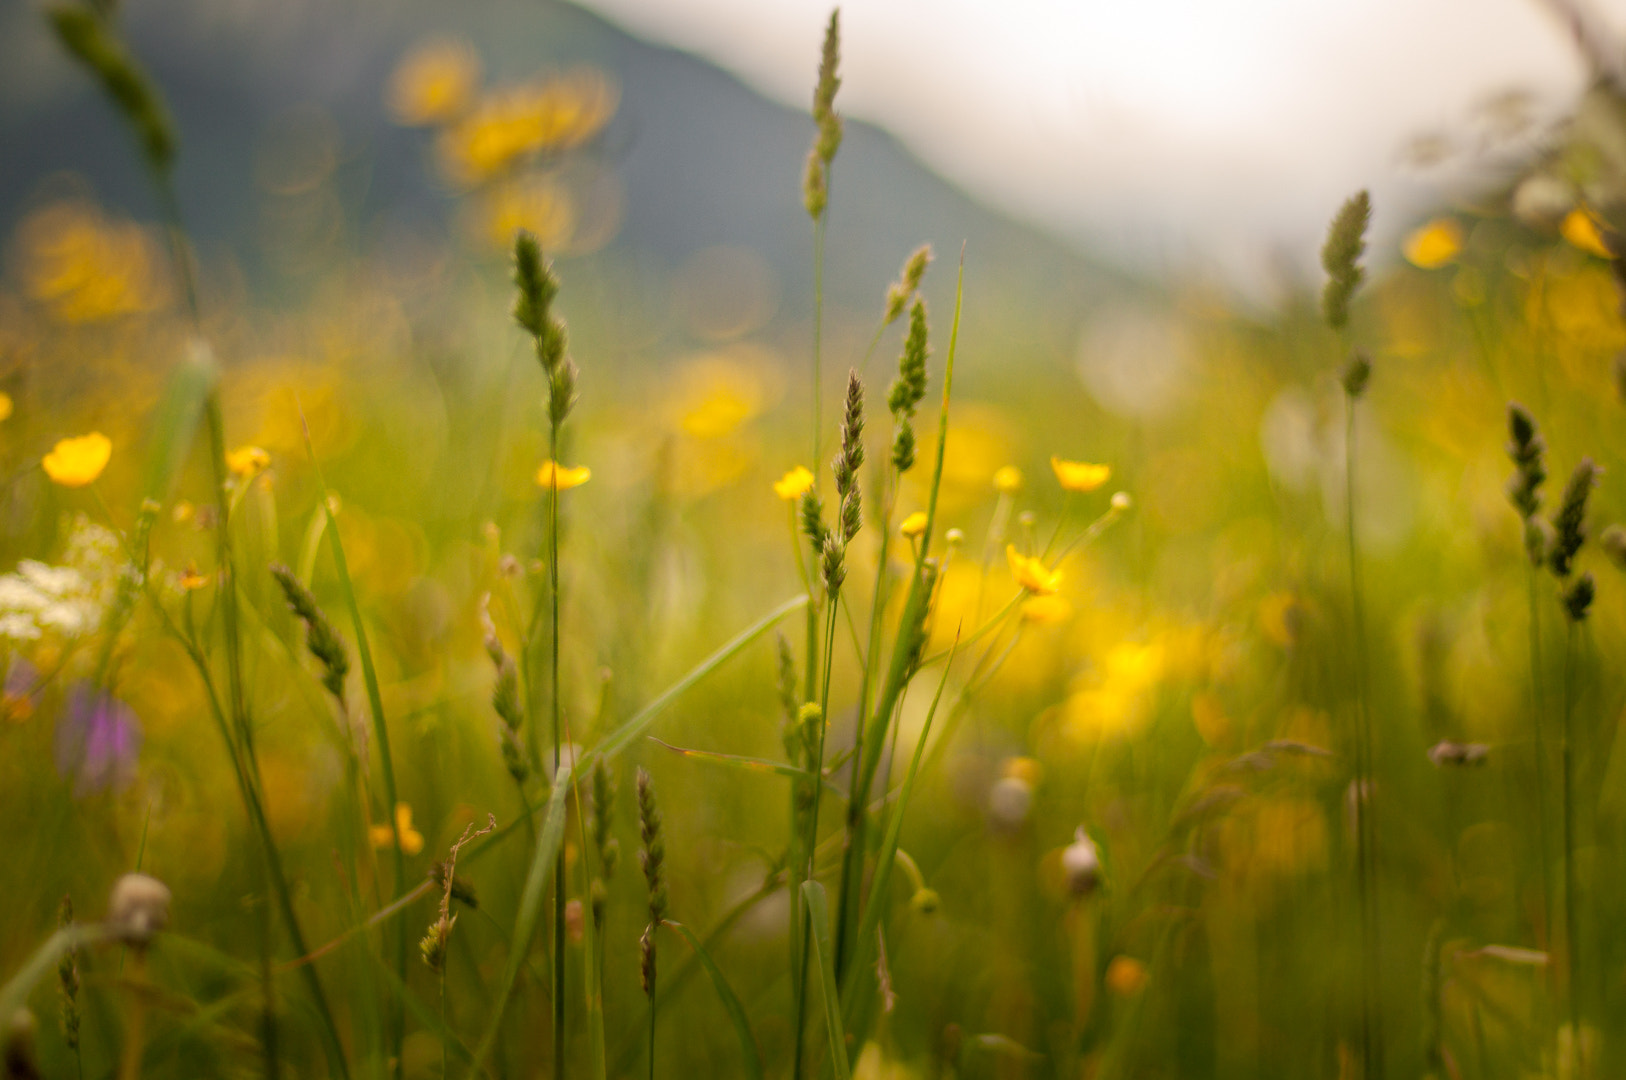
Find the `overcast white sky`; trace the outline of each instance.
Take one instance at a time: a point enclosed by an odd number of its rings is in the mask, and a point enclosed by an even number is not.
[[[1567,32],[1539,0],[848,0],[842,4],[843,49],[840,111],[890,129],[920,157],[970,192],[1011,212],[1158,267],[1194,259],[1234,266],[1283,252],[1314,252],[1330,216],[1345,196],[1363,185],[1373,190],[1380,242],[1462,187],[1463,176],[1507,155],[1485,151],[1489,101],[1513,88],[1533,94],[1533,116],[1551,120],[1583,87],[1585,71]],[[802,107],[809,100],[828,0],[580,0],[640,36],[702,54],[773,98]],[[1405,163],[1403,149],[1420,135],[1448,135],[1451,151],[1443,165],[1424,170]],[[1626,26],[1626,0],[1591,0],[1603,27]]]

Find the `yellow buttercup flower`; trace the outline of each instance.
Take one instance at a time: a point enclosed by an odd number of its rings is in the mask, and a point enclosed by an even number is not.
[[[1566,215],[1560,226],[1560,232],[1567,241],[1576,247],[1602,258],[1612,259],[1613,255],[1604,239],[1603,233],[1593,215],[1585,207],[1577,207]]]
[[[369,837],[376,848],[386,848],[394,844],[394,831],[399,831],[400,836],[400,849],[403,854],[410,856],[415,855],[422,851],[425,842],[423,835],[413,828],[411,808],[406,802],[398,802],[395,808],[396,829],[392,831],[389,825],[372,825],[369,830]]]
[[[53,482],[66,487],[81,487],[90,484],[102,473],[110,458],[112,446],[110,440],[98,431],[83,436],[61,440],[42,460],[44,471]]]
[[[1462,250],[1463,238],[1461,226],[1454,218],[1444,217],[1430,222],[1409,234],[1403,245],[1403,252],[1407,260],[1421,269],[1435,269],[1451,261]]]
[[[1108,465],[1064,460],[1053,456],[1050,461],[1060,486],[1066,491],[1082,493],[1093,491],[1107,482],[1111,475],[1111,469]]]
[[[590,468],[583,466],[577,467],[561,466],[550,460],[544,462],[538,472],[536,481],[538,485],[545,488],[552,487],[558,490],[569,490],[585,483],[590,479],[591,473]]]
[[[210,582],[209,577],[201,573],[193,563],[188,563],[177,579],[177,583],[183,590],[194,591],[206,587]]]
[[[10,418],[14,410],[14,405],[10,396],[4,393],[0,393],[0,422]]]
[[[924,533],[927,525],[927,514],[922,511],[917,511],[906,516],[900,524],[899,529],[900,533],[906,537],[913,538],[918,537]]]
[[[1073,610],[1071,603],[1064,598],[1054,595],[1036,595],[1026,598],[1021,606],[1021,617],[1024,622],[1035,625],[1054,625],[1064,622],[1072,616]]]
[[[780,480],[773,482],[773,490],[780,499],[787,501],[797,500],[814,485],[814,475],[805,467],[799,465],[789,470]]]
[[[246,445],[228,452],[225,456],[227,467],[234,475],[245,478],[253,476],[269,467],[271,460],[268,452],[258,446]]]
[[[997,470],[993,477],[993,485],[997,491],[1003,494],[1014,494],[1021,489],[1023,482],[1023,475],[1017,467],[1008,465]]]
[[[1029,557],[1021,555],[1013,544],[1007,544],[1007,557],[1012,575],[1020,586],[1032,594],[1039,596],[1049,596],[1055,594],[1059,589],[1061,578],[1060,572],[1047,570],[1038,557]]]

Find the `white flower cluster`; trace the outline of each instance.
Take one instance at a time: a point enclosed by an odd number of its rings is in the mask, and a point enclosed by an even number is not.
[[[100,623],[116,587],[121,560],[118,537],[109,530],[80,517],[70,534],[63,565],[50,565],[34,560],[22,560],[14,572],[0,575],[0,639],[15,643],[38,640],[44,637],[75,638],[93,631]]]

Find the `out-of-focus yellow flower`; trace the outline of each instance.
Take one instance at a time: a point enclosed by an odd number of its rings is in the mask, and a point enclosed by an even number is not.
[[[1021,617],[1024,622],[1035,625],[1054,625],[1062,623],[1072,617],[1073,607],[1066,599],[1056,595],[1035,595],[1024,600],[1021,606]]]
[[[1061,578],[1060,572],[1047,570],[1039,558],[1023,556],[1019,553],[1014,544],[1007,544],[1007,559],[1012,575],[1020,586],[1031,593],[1040,596],[1054,595],[1059,589]]]
[[[1064,460],[1053,456],[1050,461],[1060,486],[1066,491],[1082,493],[1093,491],[1107,482],[1111,475],[1111,469],[1109,465]]]
[[[194,518],[195,508],[190,501],[183,499],[177,501],[172,508],[171,519],[176,524],[186,524]]]
[[[206,587],[209,583],[209,578],[200,572],[193,563],[188,563],[184,570],[178,575],[177,583],[184,591],[194,591]]]
[[[1305,611],[1301,602],[1293,593],[1283,591],[1268,595],[1260,603],[1258,615],[1260,628],[1267,638],[1280,647],[1286,649],[1295,645],[1301,631]]]
[[[44,471],[53,482],[66,487],[81,487],[90,484],[102,473],[110,458],[112,446],[110,440],[99,432],[92,432],[87,435],[60,440],[42,460]]]
[[[916,511],[906,516],[898,527],[900,532],[904,537],[915,538],[923,534],[927,525],[927,514],[923,511]]]
[[[566,246],[576,231],[576,207],[569,194],[561,185],[545,178],[532,177],[496,185],[483,200],[482,212],[476,215],[484,241],[499,249],[511,249],[516,232],[523,229],[535,235],[544,250],[555,251]]]
[[[0,422],[10,418],[14,410],[14,405],[10,396],[4,393],[0,393]]]
[[[773,489],[777,497],[786,501],[797,500],[814,485],[814,475],[805,467],[799,465],[794,467],[773,483]]]
[[[1008,465],[1002,467],[995,472],[993,478],[993,485],[997,491],[1003,494],[1014,494],[1022,488],[1023,478],[1021,471],[1013,465]]]
[[[1577,207],[1568,213],[1561,223],[1560,230],[1563,237],[1574,246],[1601,258],[1609,259],[1613,257],[1595,217],[1584,207]]]
[[[1454,218],[1444,217],[1430,222],[1410,233],[1404,241],[1403,252],[1408,261],[1421,269],[1435,269],[1451,261],[1462,250],[1463,238],[1461,226]]]
[[[249,478],[269,467],[271,461],[269,453],[260,447],[252,445],[245,445],[228,452],[225,456],[227,466],[230,472],[239,477]]]
[[[1130,956],[1118,955],[1110,962],[1104,977],[1105,986],[1115,994],[1121,997],[1131,997],[1143,990],[1150,978],[1144,963]]]
[[[1219,744],[1227,738],[1231,729],[1231,722],[1224,712],[1223,706],[1213,693],[1203,692],[1194,695],[1191,702],[1191,709],[1194,725],[1206,744],[1213,746]]]
[[[466,42],[442,39],[425,42],[403,57],[393,73],[388,86],[387,101],[392,114],[398,122],[411,126],[438,124],[456,119],[467,110],[478,88],[481,76],[479,59],[473,50]]]
[[[423,836],[413,828],[411,807],[406,802],[397,802],[395,809],[395,819],[396,827],[393,832],[388,824],[370,826],[369,837],[376,848],[389,848],[394,842],[394,831],[400,832],[400,849],[403,854],[410,856],[415,855],[422,851],[425,842]]]
[[[154,242],[138,224],[107,219],[95,206],[81,202],[63,202],[33,212],[18,229],[22,276],[28,296],[47,305],[55,317],[68,322],[94,322],[154,310],[166,299],[160,258]]]
[[[591,471],[587,466],[571,467],[558,465],[554,460],[544,461],[538,472],[536,481],[539,486],[546,488],[552,487],[558,490],[569,490],[585,483],[591,478]]]
[[[601,129],[614,111],[616,94],[612,83],[597,70],[581,69],[534,84],[511,87],[480,99],[464,119],[444,133],[440,146],[443,163],[453,180],[473,186],[495,178],[544,151],[559,152],[581,145]]]

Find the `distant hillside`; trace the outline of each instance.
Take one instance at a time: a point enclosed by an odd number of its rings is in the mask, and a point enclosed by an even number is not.
[[[349,163],[343,188],[351,216],[364,223],[388,216],[444,221],[454,204],[426,168],[424,134],[391,125],[382,104],[382,86],[401,52],[428,33],[454,33],[472,41],[495,78],[518,78],[547,65],[591,61],[611,71],[622,87],[621,107],[602,144],[625,187],[625,219],[616,244],[671,266],[710,244],[741,244],[757,250],[777,273],[787,296],[811,294],[809,226],[799,200],[800,167],[812,132],[809,118],[760,98],[729,75],[694,57],[639,41],[588,12],[558,3],[427,4],[269,2],[220,5],[201,0],[130,0],[121,8],[132,41],[165,88],[184,138],[178,182],[191,227],[205,251],[226,246],[256,275],[257,193],[253,177],[255,146],[273,118],[297,105],[316,101],[338,122]],[[852,122],[833,174],[830,297],[834,305],[869,310],[907,252],[924,239],[934,241],[945,267],[963,239],[970,246],[969,280],[1008,305],[1012,297],[1041,308],[1073,304],[1122,282],[1064,245],[985,209],[923,167],[886,133]],[[0,100],[0,227],[9,233],[42,177],[64,169],[86,177],[104,202],[145,219],[155,215],[128,138],[87,80],[60,59],[35,9],[13,4],[0,18]],[[808,76],[813,77],[816,43],[809,41]]]

